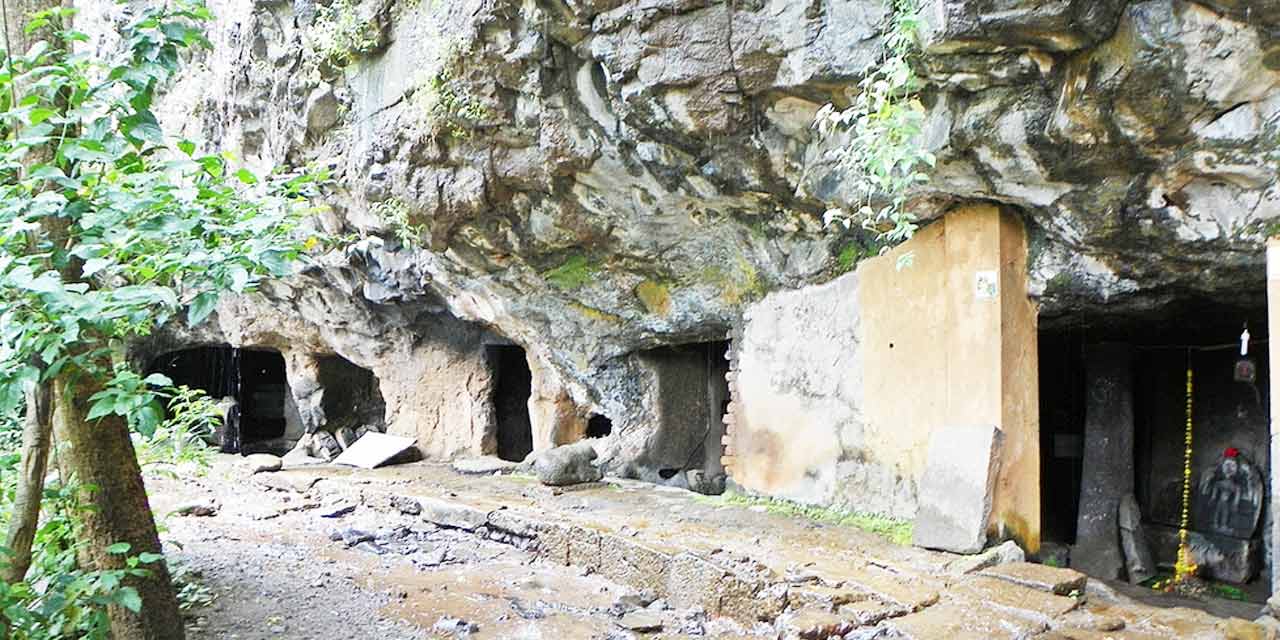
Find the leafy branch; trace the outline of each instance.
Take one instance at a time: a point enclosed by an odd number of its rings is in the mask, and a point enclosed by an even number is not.
[[[57,46],[38,41],[26,54],[8,56],[13,72],[0,75],[0,291],[0,411],[19,404],[26,386],[74,370],[121,383],[108,363],[129,337],[147,334],[185,308],[188,322],[196,325],[210,314],[221,294],[252,291],[262,278],[287,275],[309,245],[296,239],[295,230],[324,176],[312,173],[278,173],[262,176],[236,166],[228,154],[200,154],[192,141],[167,139],[151,109],[157,91],[175,76],[184,50],[209,46],[198,24],[210,16],[202,5],[147,9],[125,31],[123,55],[109,64],[73,50],[84,34],[56,28]],[[35,26],[58,25],[73,11],[62,9],[35,16]],[[147,407],[113,399],[114,412]],[[115,387],[120,393],[140,393],[138,388]]]
[[[847,109],[839,110],[829,103],[818,112],[814,126],[825,137],[847,130],[848,142],[836,155],[841,168],[848,170],[862,199],[854,212],[837,208],[827,211],[826,224],[840,223],[849,229],[855,224],[877,232],[885,248],[909,239],[917,229],[916,218],[906,207],[908,191],[914,186],[929,180],[925,169],[934,166],[937,159],[920,144],[927,111],[917,96],[924,83],[913,70],[912,59],[919,51],[918,36],[921,23],[920,0],[891,0],[893,9],[885,34],[885,58],[860,83],[861,91]]]

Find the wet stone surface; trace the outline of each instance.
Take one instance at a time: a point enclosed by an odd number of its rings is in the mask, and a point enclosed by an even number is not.
[[[249,468],[230,456],[221,458],[207,478],[148,479],[153,505],[160,514],[200,497],[220,496],[226,506],[213,517],[168,517],[169,552],[173,561],[200,575],[200,582],[214,594],[213,604],[190,611],[188,637],[197,640],[291,640],[340,638],[354,640],[414,640],[430,638],[494,639],[683,637],[766,638],[767,627],[759,634],[727,620],[712,620],[698,608],[675,609],[664,601],[585,570],[541,561],[528,549],[529,539],[494,532],[487,535],[428,522],[417,514],[373,507],[357,498],[271,490],[247,481]]]
[[[200,575],[214,602],[190,611],[190,638],[303,640],[317,638],[412,640],[425,638],[523,639],[754,638],[863,640],[897,638],[1233,638],[1264,631],[1246,620],[1227,621],[1193,609],[1143,605],[1072,572],[1013,561],[964,575],[950,566],[957,556],[897,546],[862,531],[763,513],[633,482],[604,483],[563,493],[525,476],[484,477],[460,475],[444,465],[421,464],[369,471],[323,467],[277,472],[283,481],[270,486],[251,481],[250,465],[225,455],[206,478],[150,478],[151,501],[160,514],[199,499],[224,505],[214,516],[167,518],[171,562]]]

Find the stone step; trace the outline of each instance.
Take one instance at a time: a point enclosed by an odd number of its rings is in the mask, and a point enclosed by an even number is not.
[[[1048,626],[1040,622],[1007,616],[994,615],[989,608],[971,603],[946,602],[925,608],[921,611],[884,622],[884,626],[909,640],[1019,640],[1031,637],[1046,630]]]
[[[991,577],[1034,589],[1062,596],[1066,596],[1073,593],[1084,594],[1087,586],[1087,576],[1075,570],[1025,562],[1013,562],[990,567],[979,571],[978,575]]]
[[[1077,608],[1081,603],[1082,599],[1055,595],[1041,590],[1032,590],[1008,581],[986,576],[978,575],[962,579],[952,586],[949,595],[959,599],[971,601],[974,607],[988,610],[997,609],[1021,617],[1043,623],[1047,626],[1050,622]]]

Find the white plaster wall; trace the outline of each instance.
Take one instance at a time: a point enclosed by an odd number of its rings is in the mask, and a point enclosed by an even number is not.
[[[857,273],[849,273],[826,284],[770,294],[747,310],[742,334],[735,347],[738,353],[731,440],[734,482],[752,492],[808,503],[901,517],[911,517],[915,510],[915,482],[900,477],[893,465],[879,462],[867,442],[863,412],[863,371]]]

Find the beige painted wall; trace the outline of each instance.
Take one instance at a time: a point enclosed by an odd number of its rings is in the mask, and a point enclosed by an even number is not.
[[[734,482],[753,492],[912,518],[916,509],[916,489],[924,472],[931,431],[947,425],[992,424],[1004,431],[1002,464],[993,502],[992,534],[1017,540],[1033,551],[1039,547],[1039,448],[1036,308],[1026,295],[1026,234],[1019,220],[988,205],[954,210],[888,255],[862,262],[856,271],[826,285],[770,295],[749,309],[741,337],[735,345],[739,355],[731,430],[727,438]],[[978,291],[978,273],[988,274],[995,287]],[[899,270],[898,258],[909,252],[911,265]]]
[[[1027,236],[1022,222],[1010,214],[1000,216],[1002,308],[1001,383],[1002,412],[1000,426],[1004,432],[1002,466],[997,482],[992,513],[992,525],[995,537],[1016,539],[1030,552],[1038,551],[1040,544],[1040,442],[1038,332],[1038,305],[1028,297]]]
[[[974,206],[951,212],[891,254],[864,263],[858,270],[863,284],[859,303],[864,318],[865,412],[870,431],[889,435],[876,448],[900,449],[903,469],[918,479],[924,470],[927,441],[932,430],[948,425],[992,424],[1004,431],[1001,465],[994,496],[991,524],[993,536],[1018,540],[1031,552],[1039,548],[1039,454],[1037,340],[1037,310],[1026,294],[1026,234],[1020,221],[991,206]],[[898,271],[896,258],[906,251],[914,255],[913,265]],[[979,274],[994,276],[995,288],[980,291]]]
[[[864,283],[857,303],[864,317],[862,346],[865,384],[864,411],[868,425],[867,448],[893,461],[900,473],[918,482],[925,466],[929,435],[935,426],[945,421],[948,403],[948,354],[944,346],[951,311],[946,307],[944,294],[948,288],[945,221],[925,227],[913,240],[889,255],[862,262],[857,272]],[[912,253],[912,263],[900,270],[897,265],[900,254]]]

